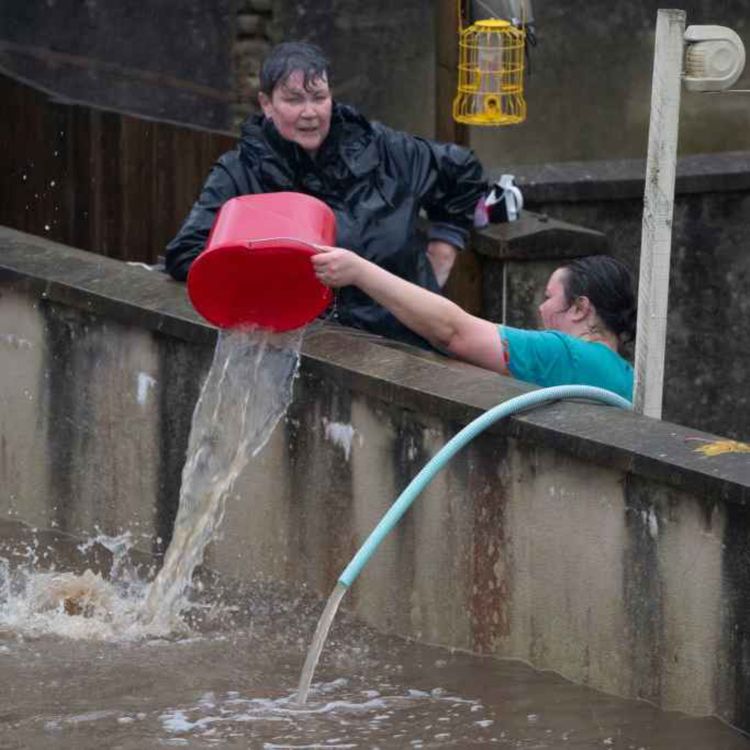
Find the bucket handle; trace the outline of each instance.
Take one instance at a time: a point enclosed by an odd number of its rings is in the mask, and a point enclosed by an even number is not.
[[[248,240],[246,244],[248,249],[253,250],[267,250],[277,248],[280,243],[283,243],[284,247],[301,251],[311,256],[318,252],[312,244],[295,238],[285,237],[272,237],[253,240]]]

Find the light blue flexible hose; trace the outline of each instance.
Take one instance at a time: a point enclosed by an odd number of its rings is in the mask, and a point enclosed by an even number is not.
[[[631,403],[620,396],[604,389],[590,386],[572,385],[545,388],[523,394],[493,407],[461,430],[424,466],[387,511],[340,576],[337,582],[346,587],[350,587],[377,548],[417,497],[433,478],[461,448],[499,419],[546,402],[575,398],[599,401],[619,408],[632,409]]]

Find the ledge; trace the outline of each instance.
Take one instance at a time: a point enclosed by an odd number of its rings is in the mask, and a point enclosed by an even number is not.
[[[499,260],[546,260],[570,258],[602,253],[607,251],[609,244],[606,235],[602,232],[550,218],[544,214],[524,211],[517,221],[499,224],[493,224],[484,229],[475,231],[472,237],[472,249],[482,256]]]
[[[209,326],[201,324],[201,320],[188,301],[184,285],[159,272],[148,270],[139,264],[130,264],[74,248],[5,227],[0,226],[0,283],[30,290],[59,303],[186,340],[201,343],[213,343],[217,332]]]
[[[595,201],[634,199],[642,199],[644,189],[645,159],[575,162],[563,162],[540,165],[523,165],[515,167],[506,167],[501,171],[515,174],[527,204],[539,204],[556,202]],[[750,151],[739,151],[685,156],[678,159],[676,186],[676,194],[688,194],[714,192],[745,191],[750,189]],[[500,178],[500,170],[490,170],[490,175],[493,180]]]
[[[750,505],[750,461],[747,454],[727,454],[707,458],[695,452],[693,438],[719,439],[706,433],[587,403],[560,402],[495,424],[490,430],[670,485],[710,500]],[[217,336],[214,328],[201,321],[187,300],[184,285],[173,281],[164,274],[92,254],[0,226],[0,294],[3,286],[27,291],[71,307],[190,342],[211,345]],[[527,391],[533,387],[472,366],[427,353],[368,334],[323,323],[308,333],[303,346],[303,368],[375,398],[388,400],[404,408],[434,414],[455,422],[457,429],[496,404]]]

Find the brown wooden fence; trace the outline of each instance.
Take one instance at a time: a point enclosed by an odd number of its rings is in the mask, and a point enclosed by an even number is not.
[[[0,124],[0,224],[118,259],[153,263],[180,226],[216,157],[234,146],[235,138],[229,134],[137,117],[61,99],[0,71],[0,101],[4,102]]]

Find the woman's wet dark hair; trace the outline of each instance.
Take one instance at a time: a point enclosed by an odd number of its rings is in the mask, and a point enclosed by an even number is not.
[[[315,45],[305,42],[284,42],[273,47],[263,62],[260,72],[260,91],[270,97],[278,84],[284,83],[291,73],[297,70],[302,70],[304,77],[304,86],[307,90],[313,82],[323,77],[330,82],[329,63],[322,50]]]
[[[567,303],[571,306],[578,297],[585,296],[590,300],[603,324],[611,331],[616,334],[623,344],[635,338],[637,312],[631,272],[622,262],[608,255],[596,255],[576,259],[562,266],[566,271],[562,281]]]

